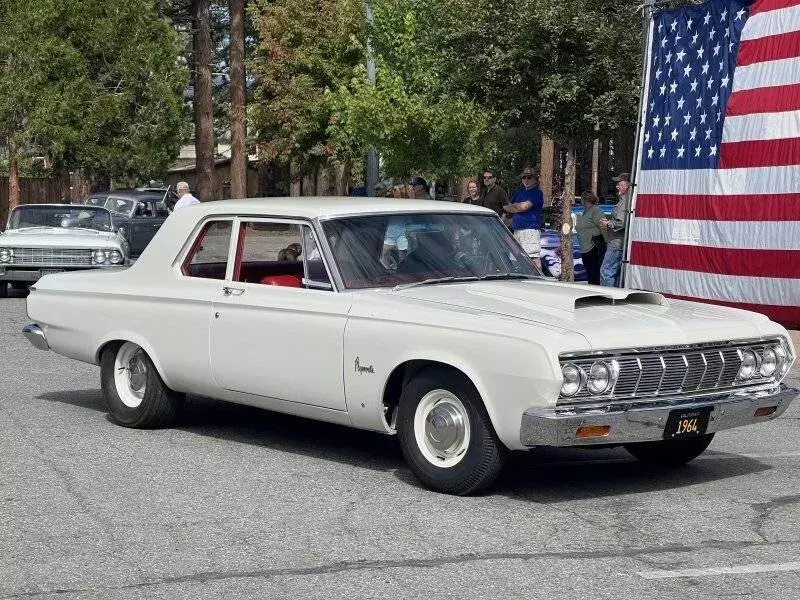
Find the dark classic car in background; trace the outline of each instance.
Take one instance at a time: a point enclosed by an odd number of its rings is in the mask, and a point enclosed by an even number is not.
[[[133,259],[139,256],[161,226],[169,214],[176,198],[168,189],[136,189],[94,193],[86,201],[86,205],[101,206],[107,208],[112,214],[114,226],[127,241],[130,249],[130,255]]]

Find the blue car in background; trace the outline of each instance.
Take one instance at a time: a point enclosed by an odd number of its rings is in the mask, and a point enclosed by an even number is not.
[[[552,227],[552,214],[551,207],[545,207],[542,212],[543,222],[543,228],[541,234],[541,248],[540,257],[544,274],[553,277],[560,277],[561,271],[560,232]],[[585,268],[582,261],[577,234],[573,233],[572,240],[574,271],[574,281],[586,281],[587,277]],[[572,208],[573,220],[573,229],[576,216],[583,213],[583,206],[575,203]],[[599,208],[609,217],[613,208],[613,204],[600,204]]]

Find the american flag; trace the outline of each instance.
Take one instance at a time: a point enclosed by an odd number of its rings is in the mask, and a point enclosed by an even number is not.
[[[712,0],[701,5],[657,13],[652,20],[647,94],[644,99],[634,214],[630,229],[631,246],[625,282],[630,287],[659,291],[675,297],[712,302],[761,312],[791,327],[800,324],[800,0]]]

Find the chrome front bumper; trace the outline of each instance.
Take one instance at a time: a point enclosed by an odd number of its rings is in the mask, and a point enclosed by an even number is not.
[[[32,323],[24,326],[22,332],[23,334],[34,347],[41,350],[50,350],[44,331],[37,325]]]
[[[707,429],[707,433],[770,420],[780,416],[788,407],[792,400],[800,395],[800,391],[781,385],[770,390],[758,391],[743,391],[691,399],[678,405],[663,405],[612,410],[595,409],[582,412],[566,409],[541,409],[531,408],[525,411],[522,418],[520,436],[522,444],[526,446],[582,446],[616,444],[659,440],[664,439],[664,431],[670,412],[677,409],[684,410],[712,406]],[[595,437],[576,437],[578,428],[610,426],[607,434]],[[754,416],[758,408],[776,407],[773,413],[763,416]]]

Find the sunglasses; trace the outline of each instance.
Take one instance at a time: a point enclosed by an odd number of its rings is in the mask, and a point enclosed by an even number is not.
[[[533,179],[533,176],[531,175],[522,175],[522,179]]]
[[[489,179],[493,179],[495,177],[492,175],[484,175],[483,178],[485,180]]]

